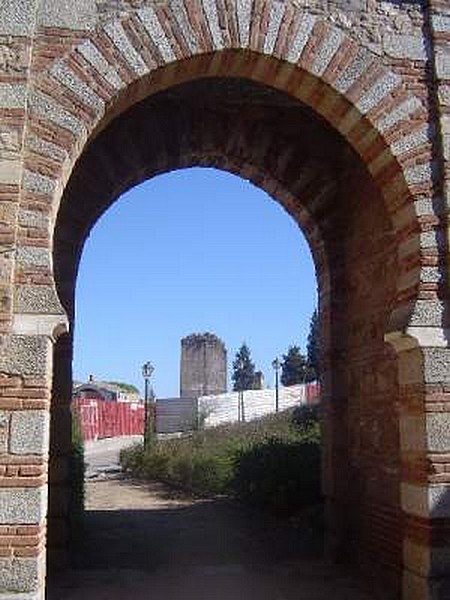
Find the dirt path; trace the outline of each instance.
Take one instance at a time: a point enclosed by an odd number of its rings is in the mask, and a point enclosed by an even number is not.
[[[297,528],[224,499],[210,501],[194,500],[182,494],[175,494],[160,484],[146,484],[117,479],[91,482],[87,484],[87,510],[83,542],[73,570],[51,584],[49,600],[252,600],[322,600],[369,600],[355,581],[321,562],[317,538],[305,527]]]

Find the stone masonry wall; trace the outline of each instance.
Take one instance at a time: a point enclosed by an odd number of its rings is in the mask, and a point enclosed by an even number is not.
[[[275,197],[302,227],[311,246],[318,274],[322,334],[327,364],[321,384],[327,407],[325,484],[335,548],[349,542],[380,573],[384,564],[393,594],[399,590],[409,600],[447,597],[450,537],[450,484],[448,302],[448,235],[450,10],[446,1],[302,0],[86,0],[70,3],[57,0],[2,0],[0,7],[0,412],[0,566],[0,599],[22,592],[27,600],[44,596],[49,406],[52,386],[53,343],[73,322],[73,295],[78,260],[86,235],[99,215],[128,187],[159,172],[196,164],[221,167],[250,179]],[[67,378],[54,390],[64,390],[70,383],[70,342],[67,351],[55,352],[55,370]],[[138,105],[167,92],[163,110],[156,99],[147,126]],[[224,94],[216,79],[244,81],[250,86]],[[203,93],[174,92],[177,85],[204,80]],[[53,437],[66,432],[65,420],[54,416]],[[65,447],[55,444],[51,462],[61,465]],[[62,470],[50,480],[64,482]],[[341,480],[353,483],[346,490]]]
[[[213,334],[205,334],[193,334],[181,340],[180,383],[180,397],[185,398],[197,398],[202,395],[217,394],[227,391],[227,353],[224,343]]]

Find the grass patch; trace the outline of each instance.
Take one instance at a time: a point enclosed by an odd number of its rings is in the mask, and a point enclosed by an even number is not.
[[[163,481],[202,496],[222,494],[232,495],[247,503],[282,514],[292,514],[301,508],[320,502],[320,427],[317,407],[311,408],[301,407],[294,410],[285,411],[245,423],[229,424],[191,433],[175,439],[153,440],[145,453],[141,443],[122,451],[120,460],[124,469],[136,477]]]

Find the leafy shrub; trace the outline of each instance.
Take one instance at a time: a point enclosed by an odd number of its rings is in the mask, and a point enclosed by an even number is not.
[[[304,441],[309,441],[315,443],[320,443],[321,437],[321,419],[320,406],[316,404],[317,405],[305,405],[297,407],[293,410],[292,417],[292,423],[300,439]]]
[[[145,452],[142,467],[142,475],[144,478],[155,479],[159,479],[163,480],[168,479],[170,464],[170,458],[164,450],[159,448],[155,448]]]
[[[131,446],[120,451],[120,461],[122,468],[133,473],[137,476],[142,476],[143,472],[142,470],[144,457],[143,444],[141,443],[136,443]]]
[[[202,454],[196,454],[193,456],[192,483],[192,490],[197,493],[202,495],[215,494],[226,492],[228,488],[233,474],[231,457],[227,456],[214,456]]]
[[[212,495],[220,493],[234,494],[244,501],[283,513],[290,513],[296,508],[316,502],[320,497],[320,431],[318,410],[285,411],[245,423],[235,423],[197,431],[177,438],[153,440],[145,452],[141,443],[121,452],[121,465],[134,476],[161,480],[184,488],[199,495]]]
[[[268,441],[254,446],[239,453],[234,466],[233,490],[240,499],[249,504],[281,514],[291,514],[300,508],[319,503],[321,499],[320,470],[320,444],[302,441],[294,442],[288,442],[273,438]]]

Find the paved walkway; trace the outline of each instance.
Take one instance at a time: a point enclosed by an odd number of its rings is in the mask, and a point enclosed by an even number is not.
[[[121,479],[88,481],[86,522],[83,540],[74,569],[50,585],[49,600],[315,600],[370,600],[368,596],[354,580],[320,561],[320,542],[307,526],[292,526],[226,500],[201,501],[175,494],[160,484],[144,484]]]

